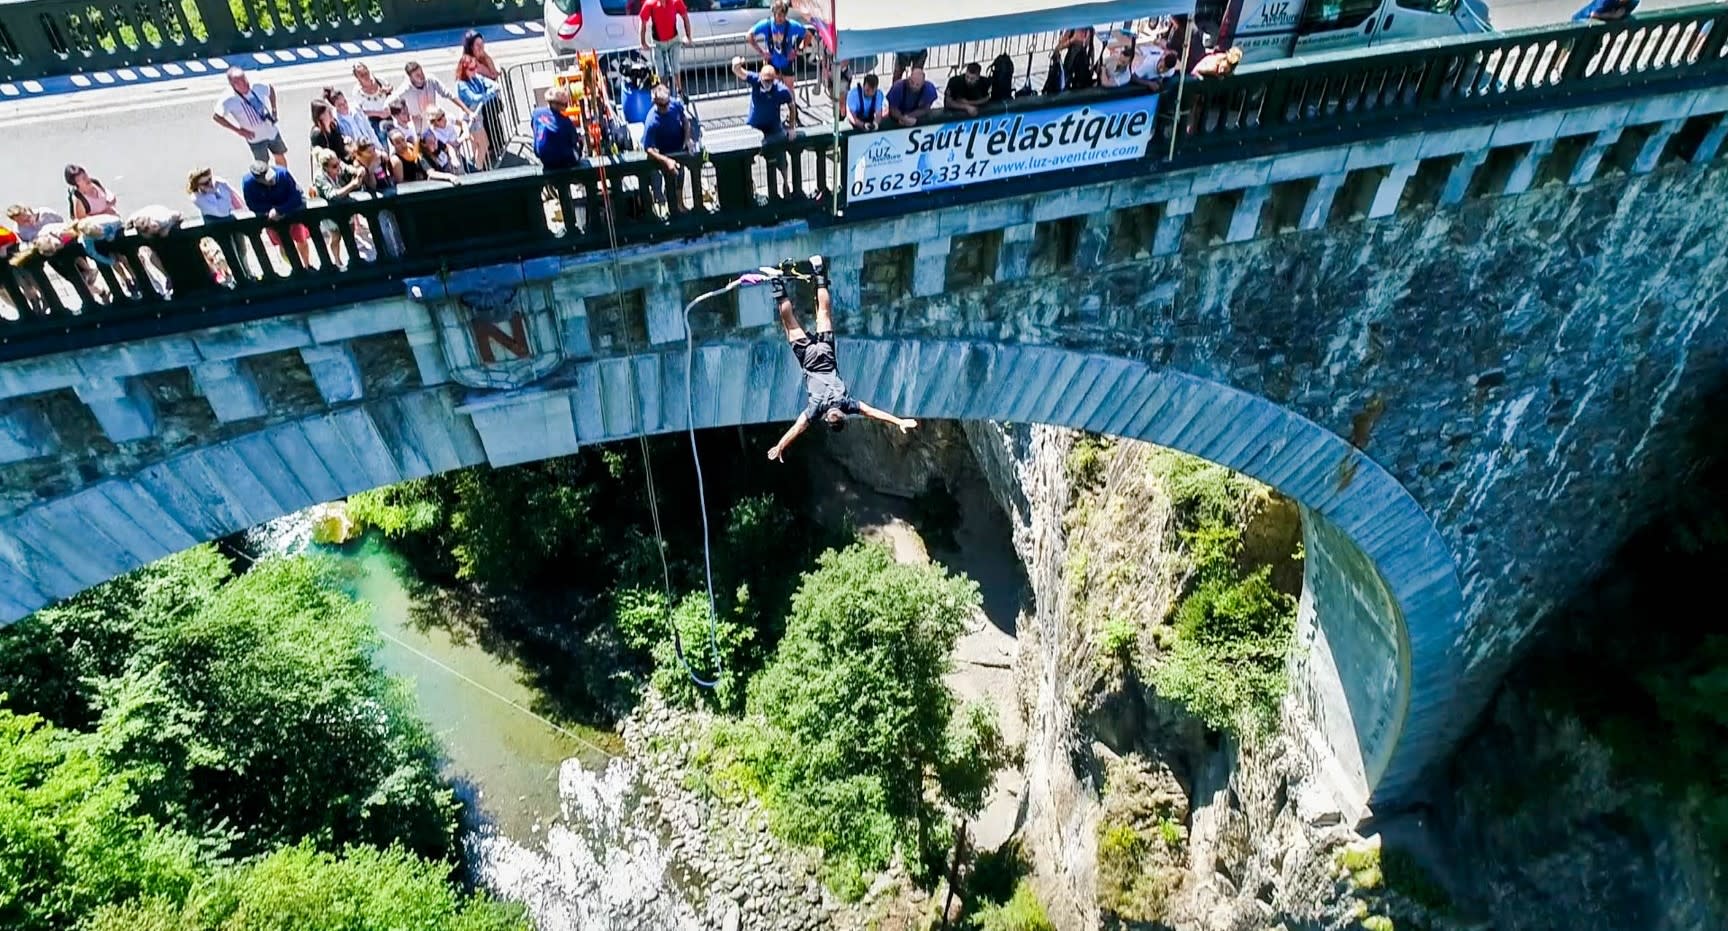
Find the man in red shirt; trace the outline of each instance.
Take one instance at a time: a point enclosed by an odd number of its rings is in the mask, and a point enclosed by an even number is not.
[[[645,0],[641,8],[639,37],[642,48],[650,52],[652,66],[662,82],[669,83],[681,97],[683,93],[680,65],[682,47],[692,43],[692,30],[688,11],[684,0]],[[679,18],[683,24],[683,36],[681,41],[676,28]]]

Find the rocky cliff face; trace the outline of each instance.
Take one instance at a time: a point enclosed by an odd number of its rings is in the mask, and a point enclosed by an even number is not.
[[[1045,905],[1060,928],[1157,927],[1184,929],[1347,928],[1376,915],[1343,862],[1373,849],[1333,812],[1304,808],[1302,786],[1311,771],[1296,708],[1280,734],[1241,745],[1209,738],[1194,719],[1151,693],[1133,670],[1101,660],[1099,614],[1161,618],[1181,590],[1186,570],[1169,518],[1170,499],[1142,466],[1152,448],[1136,443],[1093,479],[1101,486],[1092,500],[1099,510],[1082,528],[1074,518],[1076,433],[1055,428],[966,424],[967,441],[998,499],[1013,520],[1015,544],[1026,564],[1037,608],[1020,626],[1019,677],[1029,725],[1025,749],[1026,803],[1022,831]],[[1272,519],[1282,506],[1267,502],[1252,506],[1247,545],[1266,552],[1289,551],[1293,528]],[[1138,575],[1126,585],[1094,585],[1092,557]],[[1106,605],[1085,604],[1094,586],[1111,591]]]
[[[1137,482],[1122,458],[1097,479],[1099,512],[1077,527],[1073,475],[1078,434],[1055,428],[966,424],[967,443],[1012,523],[1037,606],[1020,624],[1020,688],[1027,707],[1025,840],[1042,898],[1063,931],[1119,927],[1212,931],[1291,929],[1579,931],[1703,931],[1728,926],[1720,871],[1712,865],[1696,826],[1655,792],[1614,771],[1608,750],[1568,712],[1538,700],[1526,674],[1516,675],[1431,789],[1431,804],[1358,826],[1305,802],[1310,768],[1300,710],[1287,701],[1279,734],[1258,740],[1210,742],[1193,723],[1127,674],[1100,665],[1097,627],[1075,579],[1088,571],[1075,554],[1117,545],[1116,559],[1139,559],[1147,571],[1137,604],[1112,603],[1113,609],[1155,611],[1176,592],[1182,568],[1149,564],[1183,557],[1160,546],[1168,530],[1160,488]],[[1264,560],[1289,546],[1289,528],[1270,501],[1252,508],[1243,541]],[[1124,868],[1120,824],[1165,841],[1138,848],[1135,862]]]

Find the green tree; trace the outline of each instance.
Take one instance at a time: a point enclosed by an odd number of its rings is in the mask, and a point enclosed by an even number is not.
[[[0,631],[0,692],[10,695],[6,706],[17,712],[38,714],[58,727],[86,731],[94,726],[99,714],[93,680],[118,675],[139,646],[139,635],[164,619],[184,617],[207,602],[232,573],[228,560],[212,547],[198,547],[161,560],[83,592]]]
[[[337,855],[304,843],[275,851],[259,859],[215,873],[188,896],[146,898],[105,909],[90,922],[89,931],[389,931],[526,931],[531,927],[519,906],[502,904],[482,895],[463,899],[445,880],[445,865],[419,859],[397,848],[349,847]]]
[[[775,829],[795,842],[817,844],[829,851],[839,870],[854,877],[882,867],[893,853],[895,838],[909,832],[919,841],[911,853],[921,856],[930,849],[938,814],[925,796],[926,783],[934,782],[957,807],[974,811],[982,801],[980,766],[955,759],[960,752],[975,752],[990,758],[982,773],[995,769],[1001,742],[988,716],[970,716],[956,725],[953,699],[943,680],[954,645],[980,604],[976,583],[948,575],[940,567],[901,565],[881,546],[860,544],[824,553],[793,596],[786,635],[769,664],[750,684],[748,710],[767,725],[760,737],[738,748],[770,801]]]
[[[131,774],[108,769],[84,737],[46,726],[39,717],[0,710],[0,926],[17,931],[73,928],[98,907],[142,895],[183,896],[203,867],[196,843],[183,833],[165,830],[132,810]]]
[[[704,591],[692,592],[681,599],[674,610],[667,612],[665,596],[659,591],[630,588],[614,594],[615,619],[628,645],[647,654],[653,659],[652,685],[668,700],[685,708],[704,704],[735,711],[743,705],[745,683],[751,671],[744,656],[755,635],[755,630],[741,619],[748,599],[740,597],[737,609],[720,606],[711,630],[710,606]],[[677,628],[686,661],[695,674],[716,683],[712,690],[698,685],[678,657],[669,623]],[[718,670],[715,650],[718,646]]]
[[[241,854],[310,836],[328,848],[358,841],[383,845],[398,841],[425,855],[444,858],[453,850],[455,801],[436,775],[436,743],[416,716],[404,688],[384,675],[371,658],[378,642],[361,605],[337,589],[324,562],[311,558],[270,558],[223,586],[197,611],[163,619],[139,632],[140,647],[122,675],[100,683],[104,713],[97,733],[98,749],[118,767],[135,769],[148,777],[138,790],[143,808],[195,833],[225,823],[244,827]]]
[[[1232,579],[1226,574],[1213,575],[1183,600],[1176,613],[1176,642],[1171,651],[1153,671],[1152,683],[1160,695],[1182,703],[1211,728],[1236,733],[1275,726],[1278,706],[1287,687],[1285,666],[1294,626],[1296,600],[1272,588],[1269,567],[1263,567],[1244,579]]]

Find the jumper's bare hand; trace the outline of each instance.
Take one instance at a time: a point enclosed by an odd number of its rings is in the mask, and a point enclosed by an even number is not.
[[[902,433],[908,433],[917,427],[918,423],[915,419],[903,418],[897,423]]]
[[[777,445],[768,449],[767,457],[770,461],[783,462],[782,454],[783,454],[782,448]]]

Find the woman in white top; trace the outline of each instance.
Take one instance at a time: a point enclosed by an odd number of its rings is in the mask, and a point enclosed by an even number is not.
[[[381,141],[385,133],[379,127],[390,118],[390,103],[395,95],[392,86],[374,77],[365,63],[358,62],[351,68],[357,82],[352,94],[352,102],[370,122],[375,134]]]
[[[219,222],[233,220],[235,211],[244,209],[244,202],[237,190],[226,181],[213,175],[212,169],[204,167],[189,172],[187,191],[205,223]]]

